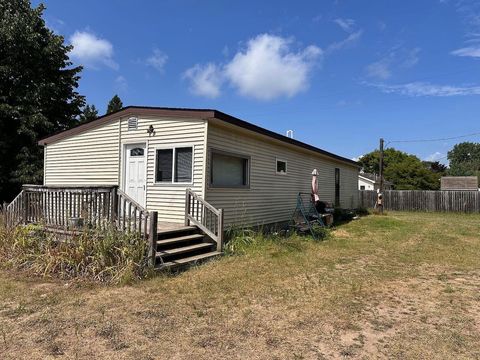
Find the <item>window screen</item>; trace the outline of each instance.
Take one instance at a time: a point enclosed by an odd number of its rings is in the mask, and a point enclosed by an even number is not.
[[[173,156],[173,149],[158,149],[156,156],[156,171],[155,182],[172,182],[172,178]]]
[[[186,148],[175,148],[175,182],[188,183],[192,182],[192,150],[191,146]]]
[[[211,176],[211,185],[215,187],[243,187],[248,186],[248,159],[246,158],[223,154],[217,153],[212,153]]]

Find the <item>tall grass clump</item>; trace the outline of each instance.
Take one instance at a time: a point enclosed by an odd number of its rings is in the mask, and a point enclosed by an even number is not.
[[[318,226],[314,226],[313,230],[315,235],[315,238],[309,233],[300,234],[290,229],[285,229],[278,231],[265,231],[262,228],[256,229],[245,227],[233,227],[227,230],[225,236],[225,240],[224,252],[228,255],[238,255],[266,250],[274,248],[283,251],[297,251],[302,249],[305,241],[322,240],[326,239],[330,236],[331,232],[329,228]]]
[[[112,227],[104,230],[86,228],[71,238],[60,240],[56,235],[45,232],[41,226],[35,225],[27,225],[9,229],[4,226],[0,226],[0,259],[4,267],[14,270],[22,270],[36,275],[56,277],[63,279],[81,279],[112,283],[124,283],[147,276],[151,270],[147,262],[148,243],[138,235],[120,233]]]

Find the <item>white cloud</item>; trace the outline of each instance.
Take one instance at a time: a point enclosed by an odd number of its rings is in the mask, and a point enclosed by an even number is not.
[[[357,42],[361,37],[363,33],[363,30],[359,30],[350,34],[348,37],[341,41],[333,43],[334,44],[329,45],[326,51],[328,53],[330,53],[350,46]]]
[[[436,152],[431,154],[424,158],[426,159],[423,160],[433,162],[438,161],[445,158],[446,155],[441,153],[442,152]]]
[[[419,82],[413,82],[411,83],[397,85],[377,84],[369,84],[378,88],[385,93],[394,93],[414,97],[444,97],[457,96],[480,95],[480,86],[461,86],[441,85]]]
[[[419,62],[419,58],[418,54],[420,53],[421,49],[417,47],[410,50],[407,50],[404,55],[404,59],[402,60],[400,64],[401,66],[406,68],[410,68],[414,66]]]
[[[70,56],[74,59],[78,60],[84,66],[96,69],[100,63],[115,70],[119,68],[118,64],[113,59],[113,45],[108,40],[99,38],[93,33],[86,31],[77,31],[71,36],[70,41],[73,46]]]
[[[290,97],[307,88],[311,69],[322,52],[319,47],[311,45],[298,52],[291,51],[292,40],[268,34],[263,34],[249,40],[246,49],[237,53],[229,64],[225,65],[225,75],[234,87],[243,95],[263,100],[268,100],[278,97],[285,96]]]
[[[385,80],[391,77],[390,63],[392,63],[387,59],[383,59],[381,60],[370,64],[366,67],[367,75],[371,77],[376,78],[383,80]]]
[[[453,51],[450,53],[453,55],[465,57],[469,57],[480,58],[480,45],[476,46],[473,46],[461,48]]]
[[[128,88],[128,83],[125,77],[120,75],[115,80],[115,87],[117,91],[122,92],[126,92]]]
[[[293,40],[269,34],[263,34],[249,40],[245,48],[237,52],[231,61],[222,66],[210,63],[203,66],[198,64],[184,72],[184,78],[189,79],[191,83],[190,89],[195,94],[213,98],[220,95],[222,83],[227,82],[238,91],[241,95],[262,100],[270,100],[281,96],[291,97],[308,87],[309,80],[312,69],[322,55],[322,51],[319,47],[312,45],[306,47],[296,52],[292,50]]]
[[[223,75],[221,69],[216,65],[212,63],[204,65],[197,64],[191,68],[185,71],[182,78],[190,80],[190,91],[196,95],[202,96],[210,98],[215,98],[219,96],[221,91],[220,91],[223,80]]]
[[[393,76],[393,69],[404,68],[410,68],[416,65],[419,61],[419,54],[421,50],[419,47],[408,49],[398,46],[396,46],[390,50],[383,58],[366,66],[366,72],[368,76],[376,79],[385,80]]]
[[[355,21],[352,19],[346,19],[338,18],[334,20],[335,23],[343,29],[343,30],[347,32],[351,32],[352,31],[354,26],[355,26]]]
[[[154,49],[152,55],[146,59],[146,64],[156,69],[157,71],[162,72],[164,71],[164,67],[168,59],[168,56],[158,49]]]

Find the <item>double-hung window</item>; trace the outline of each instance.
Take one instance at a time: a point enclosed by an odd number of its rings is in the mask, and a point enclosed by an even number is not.
[[[193,147],[181,147],[165,149],[156,149],[156,158],[155,181],[158,183],[192,183],[193,165]]]

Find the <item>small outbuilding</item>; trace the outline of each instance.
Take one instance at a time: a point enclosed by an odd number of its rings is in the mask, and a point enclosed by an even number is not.
[[[380,180],[379,176],[375,174],[365,173],[359,173],[358,178],[358,189],[361,190],[376,190],[380,189]],[[390,182],[384,179],[384,189],[387,190],[392,190],[393,188],[393,183]]]
[[[448,190],[453,191],[479,191],[478,180],[478,176],[445,176],[441,178],[441,190],[446,191]]]

